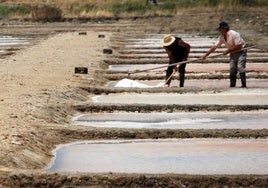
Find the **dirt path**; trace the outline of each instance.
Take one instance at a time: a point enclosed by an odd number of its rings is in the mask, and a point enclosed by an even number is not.
[[[8,166],[5,162],[7,160],[6,149],[8,153],[14,152],[13,149],[24,144],[20,137],[29,131],[35,131],[37,126],[47,126],[51,123],[64,120],[63,117],[69,114],[68,112],[58,119],[53,117],[55,112],[52,108],[54,106],[73,103],[77,100],[83,100],[86,95],[81,94],[74,89],[85,82],[95,84],[93,80],[94,70],[98,69],[99,63],[102,58],[102,50],[107,44],[109,37],[98,39],[98,33],[93,31],[88,31],[86,35],[80,35],[76,32],[58,34],[52,37],[26,49],[18,52],[17,54],[1,60],[0,72],[1,78],[0,92],[1,92],[0,100],[1,106],[0,110],[1,124],[0,128],[1,136],[1,153],[1,167]],[[74,67],[88,67],[89,75],[74,74]],[[15,166],[20,166],[19,162]]]

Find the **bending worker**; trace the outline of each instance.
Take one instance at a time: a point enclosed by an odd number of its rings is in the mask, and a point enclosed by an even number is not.
[[[173,35],[166,35],[162,40],[162,44],[168,55],[169,59],[169,64],[177,63],[178,62],[187,61],[190,50],[190,45],[182,40],[181,38],[172,36]],[[177,71],[177,65],[173,65],[175,66],[169,66],[166,71],[166,82],[165,87],[169,87],[171,82],[171,78],[173,74],[173,72]],[[180,87],[184,87],[185,73],[186,63],[182,63],[184,64],[179,65],[178,70],[179,73]]]
[[[238,32],[229,29],[229,27],[228,23],[224,22],[220,22],[218,27],[217,29],[221,34],[219,38],[218,43],[214,46],[212,46],[208,52],[202,57],[203,62],[209,54],[213,52],[219,47],[223,44],[228,48],[223,53],[223,55],[226,55],[230,53],[230,71],[229,75],[230,81],[230,87],[235,87],[236,85],[236,80],[237,72],[241,73],[240,74],[241,82],[241,87],[246,87],[246,60],[247,52],[246,50],[242,50],[245,43],[243,39]]]

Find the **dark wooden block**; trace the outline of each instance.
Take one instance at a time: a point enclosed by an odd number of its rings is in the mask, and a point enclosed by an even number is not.
[[[87,32],[79,32],[79,35],[87,35]]]
[[[106,54],[112,54],[112,50],[110,49],[103,49],[103,53]]]
[[[88,74],[88,68],[84,67],[75,67],[75,74]]]
[[[105,38],[105,35],[104,34],[100,34],[99,33],[98,38]]]

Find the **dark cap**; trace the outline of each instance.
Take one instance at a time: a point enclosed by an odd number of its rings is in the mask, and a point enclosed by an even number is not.
[[[229,27],[228,23],[224,22],[220,22],[218,27],[217,30],[224,28],[225,29],[229,29]]]

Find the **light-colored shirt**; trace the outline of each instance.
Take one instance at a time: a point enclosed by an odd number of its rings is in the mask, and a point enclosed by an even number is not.
[[[242,47],[245,43],[243,39],[238,32],[231,30],[230,29],[227,33],[227,41],[225,40],[223,35],[220,36],[218,42],[219,43],[215,46],[220,47],[223,43],[228,49],[233,47],[237,45],[242,45]]]

